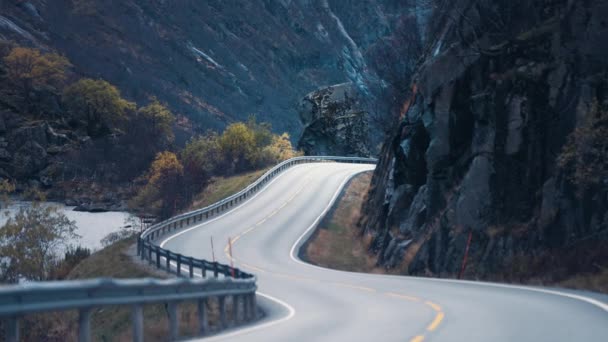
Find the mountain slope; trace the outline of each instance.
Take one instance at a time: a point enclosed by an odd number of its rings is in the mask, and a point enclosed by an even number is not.
[[[177,3],[159,0],[100,1],[96,0],[57,0],[52,2],[41,0],[7,0],[0,4],[0,38],[15,40],[23,44],[56,49],[67,56],[85,76],[103,78],[118,86],[127,98],[139,102],[155,95],[168,104],[177,112],[184,114],[207,128],[223,128],[227,122],[246,119],[250,114],[257,114],[260,121],[271,122],[278,131],[287,131],[296,136],[301,130],[296,109],[297,102],[309,92],[321,86],[339,83],[352,79],[361,81],[369,73],[361,54],[380,39],[391,35],[398,23],[402,5],[396,5],[389,1],[365,0],[358,6],[346,7],[339,1],[202,1],[188,0]],[[348,28],[355,32],[354,39],[349,35]],[[365,33],[370,26],[375,31]],[[332,11],[334,5],[340,13]]]

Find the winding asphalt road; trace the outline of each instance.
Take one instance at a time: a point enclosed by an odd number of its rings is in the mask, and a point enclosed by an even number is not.
[[[374,169],[369,165],[330,163],[316,163],[296,166],[284,172],[254,197],[215,219],[187,229],[164,239],[160,245],[179,253],[211,260],[210,237],[215,241],[215,258],[224,263],[230,263],[227,244],[228,238],[233,238],[234,265],[256,274],[258,278],[258,304],[267,314],[261,322],[201,340],[206,341],[414,341],[608,341],[608,305],[605,297],[591,294],[542,288],[519,287],[496,284],[355,273],[330,270],[308,264],[298,259],[297,252],[350,178],[359,172]]]

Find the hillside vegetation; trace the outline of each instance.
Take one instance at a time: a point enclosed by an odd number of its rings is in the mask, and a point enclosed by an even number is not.
[[[204,190],[214,178],[223,177],[264,168],[300,154],[293,150],[288,134],[276,135],[272,133],[268,124],[258,124],[253,117],[246,123],[236,123],[229,125],[221,135],[213,132],[194,138],[179,153],[163,152],[158,154],[148,170],[138,181],[141,185],[137,194],[130,203],[131,207],[136,210],[146,210],[164,218],[189,207],[195,195]],[[214,189],[222,191],[221,195],[239,187],[248,177],[234,179],[238,183],[230,185],[227,189]]]
[[[113,85],[101,79],[83,78],[74,73],[71,63],[64,57],[54,52],[43,52],[37,49],[18,46],[14,43],[1,41],[0,49],[0,179],[7,179],[16,184],[18,192],[32,186],[48,192],[51,199],[71,198],[83,205],[95,200],[109,203],[105,206],[120,206],[119,199],[128,196],[129,188],[128,183],[148,166],[157,153],[172,147],[174,139],[173,128],[175,117],[168,107],[152,97],[142,107],[123,98],[120,91]],[[122,194],[103,194],[95,191],[96,186],[105,190],[114,189]],[[84,180],[88,183],[86,188],[80,185]]]

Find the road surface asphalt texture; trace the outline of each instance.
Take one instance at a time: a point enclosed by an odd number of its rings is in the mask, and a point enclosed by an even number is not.
[[[580,292],[487,283],[346,272],[317,267],[299,259],[298,251],[335,200],[348,180],[358,173],[374,169],[373,165],[333,163],[315,163],[294,166],[278,176],[252,198],[214,219],[162,238],[160,246],[185,255],[212,260],[210,237],[215,241],[215,259],[230,265],[228,239],[232,238],[234,266],[255,274],[258,279],[258,305],[266,314],[263,319],[253,324],[232,329],[215,336],[199,339],[203,341],[422,341],[531,341],[608,341],[608,307],[605,297]]]

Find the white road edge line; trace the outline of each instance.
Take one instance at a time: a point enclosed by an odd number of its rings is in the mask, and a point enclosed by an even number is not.
[[[429,278],[429,280],[440,282],[454,283],[459,284],[478,285],[490,287],[524,290],[565,297],[582,301],[595,306],[607,312],[608,314],[608,304],[598,300],[588,297],[581,295],[553,290],[531,287],[515,285],[504,284],[483,282],[467,281],[463,280],[443,279],[439,279]],[[419,277],[415,277],[418,279],[423,279]]]
[[[308,266],[319,268],[324,270],[328,270],[337,271],[332,269],[320,267],[303,261],[294,255],[297,249],[298,251],[303,243],[303,239],[308,238],[312,233],[319,223],[333,206],[335,202],[341,193],[346,183],[360,173],[370,171],[376,168],[375,166],[370,168],[367,170],[362,170],[348,175],[339,186],[337,190],[323,211],[315,220],[306,230],[296,241],[292,246],[290,253],[290,258],[294,261],[301,264]]]
[[[252,197],[247,199],[246,201],[241,203],[236,207],[214,218],[201,223],[176,233],[168,237],[160,243],[159,247],[163,248],[166,243],[171,240],[177,237],[194,229],[200,228],[221,218],[239,209],[245,205],[249,203],[259,195],[265,191],[271,185],[276,181],[282,177],[286,172],[282,172],[273,180],[267,184]],[[296,165],[285,171],[292,170],[302,165]],[[304,165],[308,164],[303,164]]]
[[[252,332],[261,329],[276,325],[288,320],[294,317],[296,312],[294,308],[285,302],[279,299],[258,291],[256,291],[256,294],[266,298],[284,307],[289,311],[288,315],[276,320],[242,329],[217,335],[192,340],[194,341],[199,340],[212,341],[231,337]],[[264,187],[255,195],[239,205],[235,208],[217,217],[186,229],[168,237],[160,243],[161,249],[167,242],[176,237],[194,229],[202,227],[223,217],[231,213],[249,203],[268,188],[271,185],[287,172],[283,172]],[[302,165],[297,165],[285,171],[290,171]],[[196,274],[194,275],[201,278],[203,277]]]
[[[292,318],[295,314],[295,309],[291,306],[285,302],[279,299],[264,293],[257,291],[256,290],[256,294],[261,296],[278,304],[286,308],[289,313],[285,316],[279,319],[270,321],[262,324],[258,324],[247,327],[241,328],[235,328],[238,330],[231,330],[207,337],[201,337],[190,339],[188,341],[212,341],[224,339],[232,337],[243,334],[251,333],[252,332],[279,324]],[[202,278],[202,275],[195,274],[196,277]]]
[[[531,291],[547,294],[565,297],[582,301],[595,306],[607,312],[608,312],[608,304],[592,298],[580,295],[553,290],[514,285],[494,283],[470,281],[448,279],[426,278],[395,275],[383,275],[389,277],[407,277],[411,279],[439,282],[444,282],[492,287],[516,289],[520,290]],[[366,274],[363,273],[343,271],[326,268],[311,264],[302,260],[296,256],[296,250],[300,250],[303,239],[308,238],[333,205],[339,195],[340,195],[345,184],[356,175],[366,171],[362,171],[357,173],[347,176],[322,213],[297,240],[293,245],[290,252],[291,259],[297,263],[327,271],[350,273],[351,274]]]
[[[256,292],[256,294],[275,302],[280,305],[284,307],[290,312],[285,316],[279,319],[270,321],[265,323],[253,325],[248,327],[240,328],[236,328],[237,330],[232,331],[228,331],[224,333],[217,335],[191,340],[194,341],[212,341],[221,340],[233,337],[250,333],[276,325],[284,322],[294,317],[296,312],[294,308],[285,302],[281,300],[266,294],[260,292]]]

